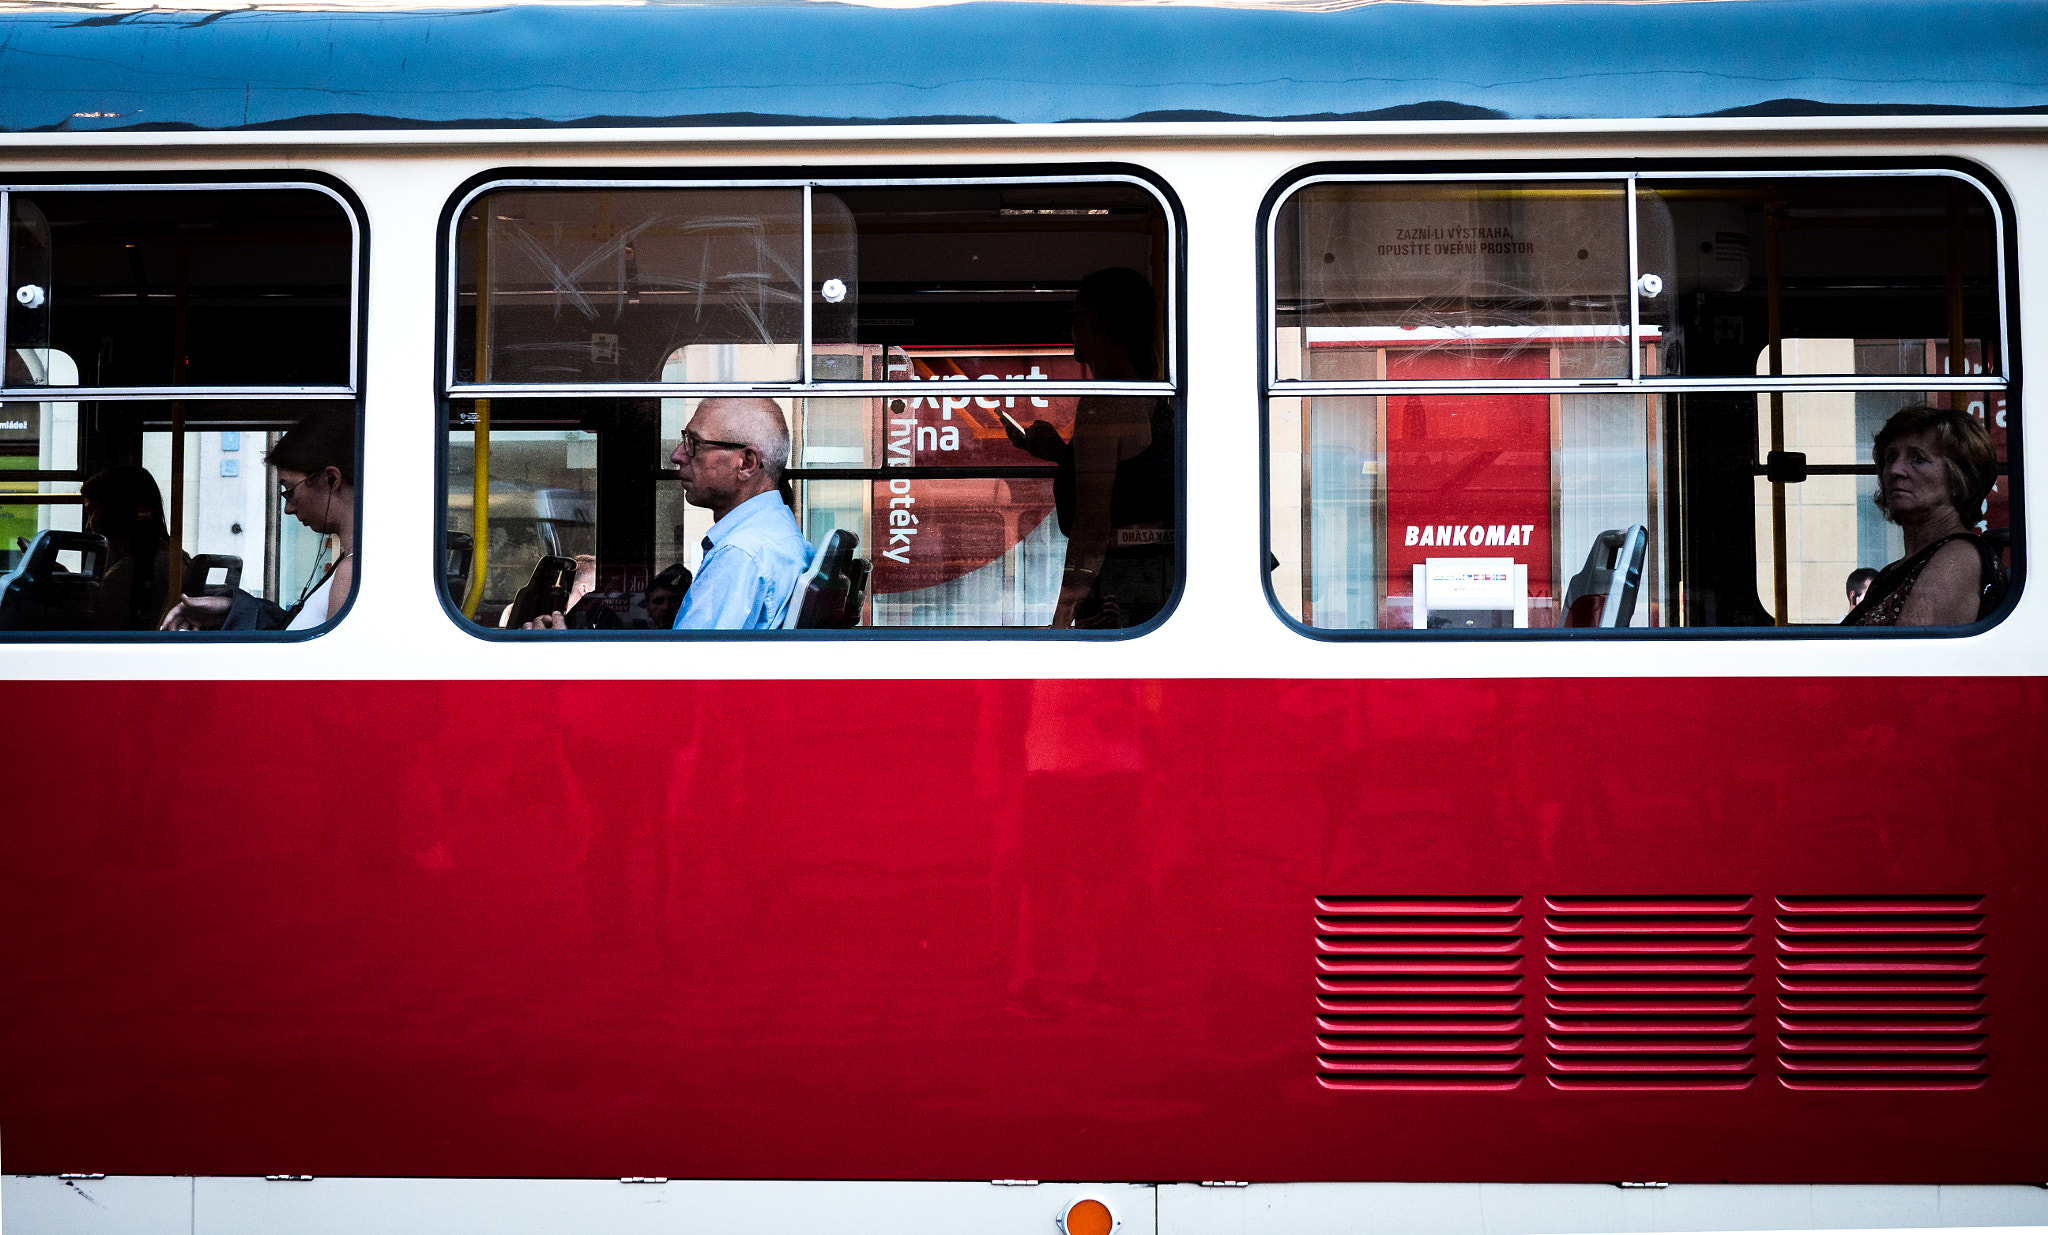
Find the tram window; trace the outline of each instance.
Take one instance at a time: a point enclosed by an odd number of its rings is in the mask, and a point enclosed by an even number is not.
[[[327,577],[350,580],[358,417],[353,390],[356,238],[352,217],[332,194],[306,187],[258,185],[244,188],[6,187],[9,302],[1,341],[6,389],[0,392],[0,634],[154,632],[163,626],[237,631],[318,627],[348,599]],[[305,480],[283,501],[280,479]]]
[[[672,454],[696,415],[745,398],[789,439],[783,501],[812,556],[846,532],[854,545],[838,590],[856,599],[820,624],[848,627],[1133,628],[1166,609],[1176,582],[1178,404],[1170,370],[1171,231],[1163,205],[1141,185],[1110,181],[730,188],[496,188],[471,198],[454,220],[456,298],[448,423],[445,523],[448,600],[476,627],[509,626],[559,600],[568,629],[666,629],[666,612],[647,592],[664,571],[701,572],[714,512],[686,501]]]
[[[1273,367],[1267,402],[1272,594],[1288,617],[1316,631],[1823,626],[1844,620],[1850,572],[1899,562],[1948,526],[1978,533],[1982,613],[1993,611],[2012,568],[2005,343],[1996,206],[1968,179],[1935,174],[1756,179],[1643,176],[1591,182],[1313,183],[1288,196],[1274,216]],[[1962,413],[1955,450],[1975,458],[1984,502],[1965,519],[1959,502],[1933,502],[1934,514],[1881,510],[1873,440],[1897,412],[1913,407]],[[1637,224],[1632,255],[1625,203],[1633,193]],[[1910,563],[1885,579],[1893,591],[1914,574]],[[1582,258],[1604,272],[1571,279]]]

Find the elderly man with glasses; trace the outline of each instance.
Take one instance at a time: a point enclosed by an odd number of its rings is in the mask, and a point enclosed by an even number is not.
[[[687,502],[711,511],[715,521],[702,543],[705,554],[675,620],[674,630],[774,630],[781,625],[800,576],[813,554],[779,488],[790,450],[789,430],[779,407],[769,398],[704,398],[671,455]]]
[[[783,497],[780,484],[792,443],[780,407],[767,398],[714,397],[701,400],[671,457],[687,502],[712,512],[715,522],[702,541],[704,556],[674,618],[674,630],[760,630],[780,628],[800,577],[809,565],[813,553]],[[560,612],[526,623],[527,629],[565,629],[567,624]]]

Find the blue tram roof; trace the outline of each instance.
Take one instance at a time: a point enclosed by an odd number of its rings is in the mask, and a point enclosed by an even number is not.
[[[2036,0],[1700,0],[1676,3],[1365,3],[1316,7],[983,2],[914,9],[814,2],[775,4],[522,4],[464,9],[137,11],[58,5],[0,13],[0,131],[493,128],[1238,120],[1617,119],[1681,116],[1834,116],[2048,111],[2048,5]]]

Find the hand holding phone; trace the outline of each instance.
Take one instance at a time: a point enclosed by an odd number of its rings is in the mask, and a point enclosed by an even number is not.
[[[1069,444],[1051,423],[1036,419],[1026,428],[1006,413],[998,412],[1012,445],[1036,458],[1055,463],[1064,463],[1072,458]]]

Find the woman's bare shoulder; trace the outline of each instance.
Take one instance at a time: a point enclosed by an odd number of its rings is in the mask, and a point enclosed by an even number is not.
[[[1938,570],[1944,574],[1967,574],[1973,582],[1981,572],[1982,559],[1977,540],[1959,537],[1944,544],[1938,548],[1922,571],[1923,578]]]
[[[1981,558],[1975,541],[1958,539],[1940,546],[1921,570],[1899,621],[1903,625],[1948,625],[1971,622],[1976,619],[1981,571]]]

